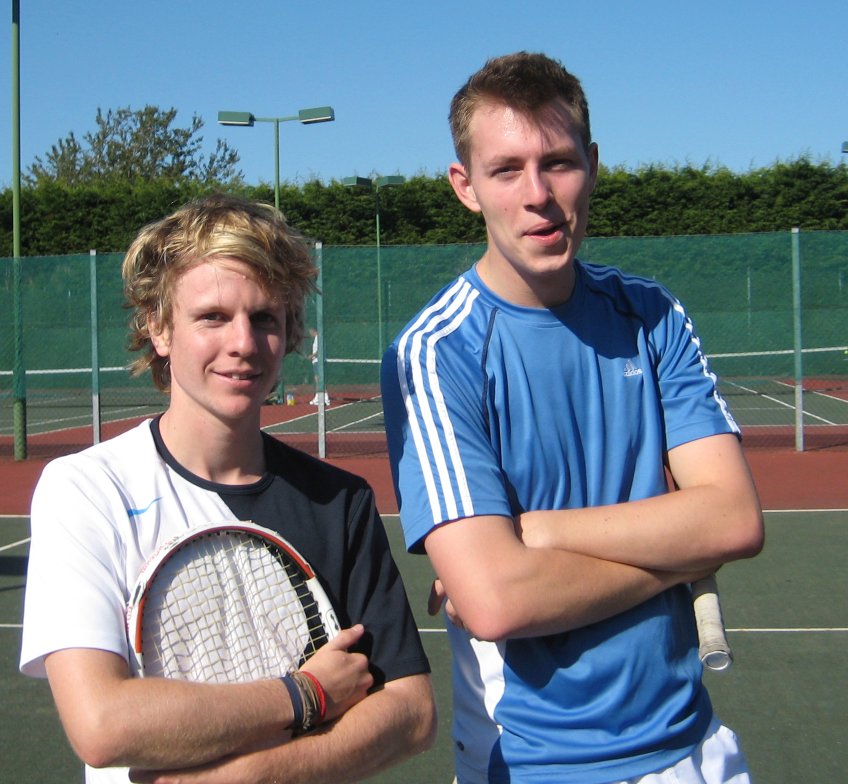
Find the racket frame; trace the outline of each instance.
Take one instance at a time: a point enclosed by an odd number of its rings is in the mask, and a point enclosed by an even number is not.
[[[149,588],[172,555],[192,542],[202,537],[231,532],[244,533],[268,542],[288,555],[304,576],[306,586],[314,597],[328,641],[336,636],[341,628],[335,611],[309,562],[301,555],[295,547],[277,532],[249,521],[228,520],[211,524],[203,524],[188,529],[166,540],[145,563],[131,592],[126,615],[126,624],[129,646],[138,676],[144,677],[142,630],[145,606]]]

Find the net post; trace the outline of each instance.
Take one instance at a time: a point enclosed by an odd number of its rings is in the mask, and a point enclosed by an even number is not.
[[[99,342],[99,326],[97,276],[97,252],[94,248],[89,251],[90,285],[90,310],[91,332],[91,379],[92,401],[92,434],[93,444],[100,444],[102,435],[100,395],[100,365]]]
[[[800,254],[800,228],[794,227],[791,234],[792,246],[792,278],[793,300],[793,329],[794,366],[795,448],[798,452],[804,452],[804,429],[803,418],[804,410],[803,387],[803,363],[801,285]]]
[[[324,328],[323,287],[323,241],[316,241],[314,246],[315,260],[317,272],[316,325],[318,343],[317,358],[317,368],[316,401],[318,405],[318,456],[322,459],[326,457],[326,414],[324,402],[325,384]]]

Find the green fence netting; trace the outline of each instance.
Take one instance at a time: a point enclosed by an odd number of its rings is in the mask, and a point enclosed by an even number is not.
[[[848,442],[848,232],[784,232],[763,234],[586,239],[579,256],[586,261],[617,266],[662,282],[684,303],[749,444],[787,445],[806,450]],[[0,456],[53,456],[81,448],[165,407],[167,400],[147,379],[128,375],[127,320],[120,277],[121,254],[88,254],[45,258],[0,259]],[[314,250],[321,269],[321,292],[309,302],[307,321],[322,337],[321,364],[310,362],[311,339],[286,359],[275,402],[307,406],[316,396],[316,375],[332,401],[328,409],[278,412],[289,423],[270,430],[322,455],[361,448],[380,449],[379,360],[384,348],[434,292],[477,261],[483,245],[320,247]]]

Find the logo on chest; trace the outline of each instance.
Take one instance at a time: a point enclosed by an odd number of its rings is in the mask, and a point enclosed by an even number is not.
[[[635,365],[632,361],[628,359],[625,364],[623,374],[625,378],[629,377],[638,376],[643,374],[643,370]]]

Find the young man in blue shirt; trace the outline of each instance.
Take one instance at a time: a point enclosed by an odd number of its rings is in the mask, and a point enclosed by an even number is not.
[[[691,322],[680,303],[657,283],[577,260],[598,169],[598,149],[591,139],[587,101],[578,80],[548,56],[521,53],[491,60],[453,98],[450,123],[459,160],[448,174],[459,201],[486,220],[488,248],[475,266],[438,294],[400,334],[383,359],[383,392],[391,458],[407,545],[412,551],[427,551],[437,574],[433,606],[446,600],[453,655],[455,758],[459,784],[482,782],[747,782],[746,765],[733,734],[716,720],[701,678],[689,583],[736,558],[753,556],[763,543],[760,505],[739,442],[739,430],[719,393]],[[669,492],[667,469],[677,490]]]

